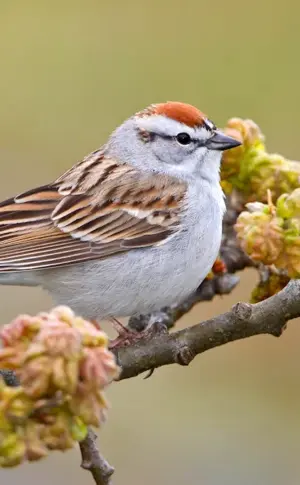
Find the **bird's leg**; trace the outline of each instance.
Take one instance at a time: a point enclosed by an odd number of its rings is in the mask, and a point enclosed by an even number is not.
[[[118,336],[113,340],[110,341],[109,346],[110,349],[115,349],[113,348],[120,347],[130,345],[132,334],[136,335],[136,332],[131,330],[127,327],[123,325],[120,321],[113,317],[109,317],[111,318],[109,319],[112,324],[113,328],[116,332]],[[101,330],[101,326],[97,320],[91,320],[91,321],[95,326],[97,329]]]
[[[121,336],[126,335],[126,336],[132,332],[117,319],[115,317],[111,317],[110,320],[114,329],[120,337]]]
[[[149,323],[147,327],[141,331],[133,330],[125,326],[115,318],[110,318],[114,329],[117,331],[118,335],[115,339],[110,342],[109,348],[112,349],[133,345],[140,341],[146,341],[152,339],[156,335],[163,333],[167,333],[167,329],[166,326],[163,326],[158,322]]]
[[[114,340],[110,341],[109,348],[112,349],[119,347],[129,346],[133,340],[134,340],[137,333],[136,332],[131,330],[127,327],[122,324],[119,320],[114,317],[111,317],[110,320],[114,329],[118,335]]]

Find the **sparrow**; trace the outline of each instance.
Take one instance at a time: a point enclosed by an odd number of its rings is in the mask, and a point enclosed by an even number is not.
[[[0,203],[0,284],[11,285],[40,286],[49,292],[56,303],[70,306],[76,313],[92,320],[129,316],[151,312],[185,299],[195,290],[207,275],[217,256],[221,242],[222,220],[225,209],[224,197],[219,181],[219,174],[222,151],[239,146],[240,142],[224,134],[196,107],[180,102],[167,102],[152,105],[130,117],[113,132],[105,145],[90,154],[53,182],[25,192]]]

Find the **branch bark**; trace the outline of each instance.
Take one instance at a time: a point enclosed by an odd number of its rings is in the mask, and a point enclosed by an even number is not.
[[[89,429],[88,434],[84,440],[80,442],[80,449],[82,458],[81,467],[86,470],[90,471],[96,484],[97,485],[111,485],[111,477],[114,472],[114,468],[110,466],[103,456],[100,453],[96,445],[97,436],[92,429]]]
[[[215,347],[237,340],[260,334],[268,334],[279,337],[286,326],[287,321],[300,316],[300,280],[292,280],[282,291],[262,302],[256,304],[238,303],[228,312],[185,329],[169,334],[162,334],[155,336],[149,341],[140,341],[134,345],[115,349],[116,358],[122,370],[119,380],[133,377],[145,372],[162,366],[176,363],[182,365],[188,365],[195,356]]]

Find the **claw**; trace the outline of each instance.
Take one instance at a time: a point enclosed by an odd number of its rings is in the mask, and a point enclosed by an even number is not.
[[[143,331],[139,332],[132,330],[125,326],[115,318],[110,318],[112,324],[118,335],[115,339],[110,342],[109,348],[112,350],[118,348],[127,346],[131,346],[135,344],[140,341],[146,341],[152,339],[154,336],[167,333],[167,329],[165,325],[161,325],[158,321],[151,324]],[[145,378],[147,378],[151,376],[154,370],[149,372],[151,373]]]

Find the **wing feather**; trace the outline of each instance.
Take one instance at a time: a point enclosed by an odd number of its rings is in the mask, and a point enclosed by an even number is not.
[[[0,203],[0,272],[9,272],[58,267],[84,261],[109,257],[121,252],[162,243],[177,230],[184,205],[186,186],[183,182],[165,175],[142,174],[131,166],[119,163],[105,156],[104,150],[94,152],[76,165],[52,184],[30,190]]]

